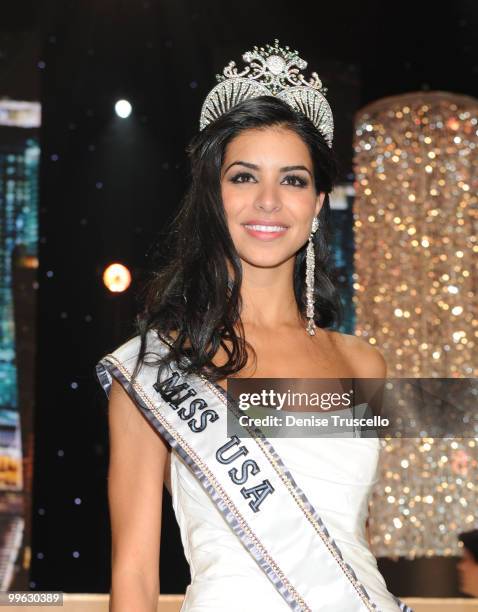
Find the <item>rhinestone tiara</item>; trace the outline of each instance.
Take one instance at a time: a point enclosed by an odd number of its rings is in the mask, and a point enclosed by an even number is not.
[[[242,58],[248,65],[239,73],[233,60],[224,69],[222,75],[215,75],[218,83],[208,94],[203,104],[200,117],[200,131],[202,129],[243,100],[265,95],[272,95],[282,100],[295,110],[305,115],[312,121],[331,148],[333,139],[333,117],[331,109],[324,95],[327,91],[315,71],[308,82],[299,71],[307,68],[307,62],[298,56],[298,52],[290,50],[288,46],[281,48],[276,38],[275,44],[261,47],[254,46],[253,50],[243,54]]]

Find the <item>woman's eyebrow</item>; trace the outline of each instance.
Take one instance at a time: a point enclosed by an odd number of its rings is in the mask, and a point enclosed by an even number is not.
[[[241,165],[254,170],[260,170],[260,167],[258,165],[243,161],[235,161],[228,166],[224,172],[224,175],[233,165]],[[285,166],[279,169],[280,172],[287,172],[295,170],[303,170],[307,172],[312,178],[312,174],[309,169],[302,165],[294,165],[290,166]]]
[[[312,178],[312,174],[309,169],[302,165],[296,165],[294,166],[287,166],[280,168],[281,173],[282,172],[287,172],[295,170],[303,170],[307,172]]]

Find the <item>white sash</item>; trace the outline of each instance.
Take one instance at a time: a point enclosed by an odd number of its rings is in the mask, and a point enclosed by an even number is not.
[[[157,380],[157,367],[144,364],[132,385],[131,378],[139,350],[140,338],[136,336],[100,361],[96,367],[98,379],[108,395],[113,377],[121,383],[146,418],[186,463],[218,508],[231,528],[287,603],[291,609],[312,612],[317,609],[333,610],[338,591],[347,599],[347,611],[379,610],[342,554],[323,522],[298,486],[267,438],[254,437],[248,438],[228,437],[226,431],[227,410],[232,410],[219,387],[202,376],[184,375],[174,364]],[[147,353],[164,356],[170,348],[151,331],[148,335]],[[414,612],[405,604],[394,596],[399,611]]]

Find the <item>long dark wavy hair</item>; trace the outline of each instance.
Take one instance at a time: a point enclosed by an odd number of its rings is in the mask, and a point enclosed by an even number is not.
[[[168,230],[163,247],[167,257],[160,269],[153,272],[143,290],[141,298],[142,309],[136,317],[135,335],[140,335],[141,343],[133,379],[146,355],[147,335],[152,332],[158,333],[169,342],[170,350],[156,362],[146,361],[164,368],[173,361],[185,373],[203,374],[214,382],[238,372],[246,366],[248,357],[247,346],[256,359],[254,349],[246,340],[240,316],[242,304],[241,299],[242,265],[229,232],[222,200],[220,174],[228,143],[245,130],[280,126],[296,133],[308,147],[313,164],[316,191],[327,193],[319,214],[320,228],[313,237],[316,256],[315,275],[315,322],[318,327],[328,328],[342,321],[343,311],[338,293],[331,279],[329,264],[331,234],[329,196],[337,176],[337,164],[334,154],[312,122],[303,114],[295,111],[284,102],[273,96],[263,96],[243,101],[211,123],[194,137],[187,148],[191,166],[191,184]],[[306,322],[305,266],[306,242],[296,255],[293,280],[295,297],[300,315]],[[211,361],[221,346],[226,352],[228,361],[219,367]],[[229,262],[234,274],[230,280],[226,262]],[[175,339],[169,336],[174,330]]]

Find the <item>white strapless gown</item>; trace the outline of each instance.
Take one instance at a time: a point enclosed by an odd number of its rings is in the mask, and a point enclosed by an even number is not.
[[[352,567],[373,601],[382,612],[397,612],[399,606],[388,591],[366,540],[365,526],[371,489],[376,480],[381,441],[376,438],[274,438],[271,442],[301,489],[315,508],[342,552],[344,558]],[[233,532],[199,483],[173,450],[171,460],[171,482],[173,506],[180,529],[185,555],[190,566],[191,580],[180,612],[284,612],[290,608]],[[348,612],[348,596],[338,592],[334,606],[316,607],[324,612]],[[279,529],[276,537],[282,537]]]

